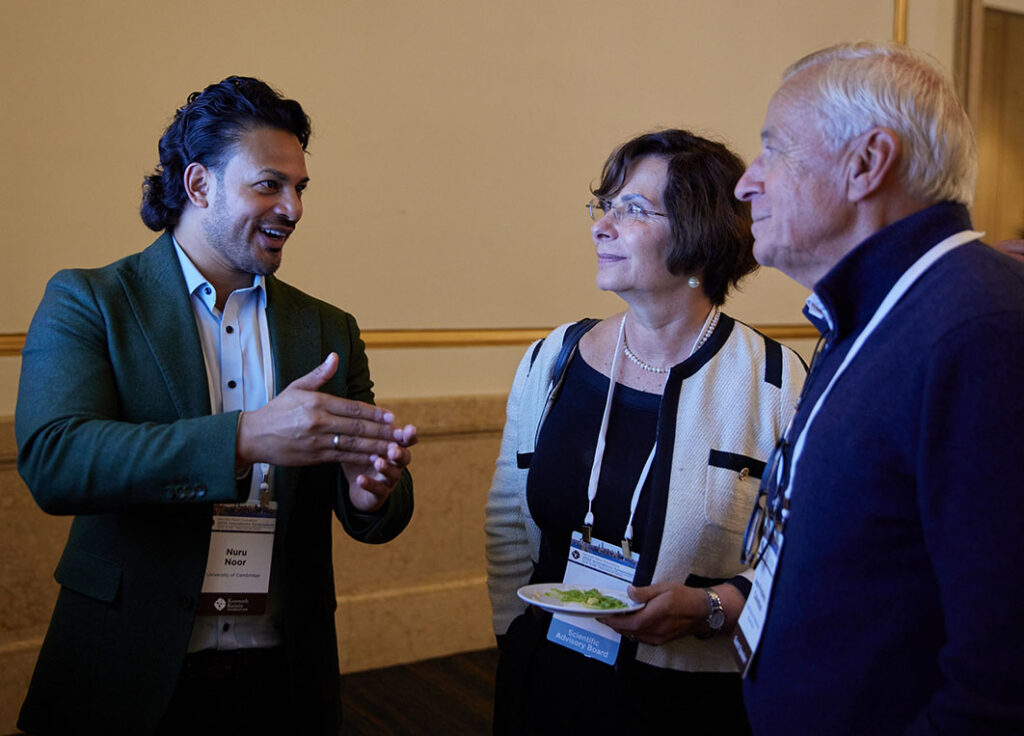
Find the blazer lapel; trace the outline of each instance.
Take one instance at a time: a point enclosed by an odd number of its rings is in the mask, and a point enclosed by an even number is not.
[[[275,394],[279,394],[290,383],[315,368],[324,358],[318,312],[310,303],[297,299],[294,290],[287,288],[272,275],[264,279],[267,295],[267,319],[275,377]]]
[[[293,381],[309,372],[324,359],[319,314],[312,304],[297,297],[300,293],[284,285],[273,276],[267,276],[264,280],[267,297],[267,320],[274,366],[275,395],[279,394]],[[279,531],[282,543],[290,526],[289,520],[293,506],[292,500],[301,472],[296,468],[274,467],[275,494],[279,504],[280,522]]]
[[[138,272],[123,270],[121,277],[125,292],[162,374],[177,411],[184,418],[211,414],[210,397],[205,363],[192,308],[171,236],[166,232],[140,255]]]

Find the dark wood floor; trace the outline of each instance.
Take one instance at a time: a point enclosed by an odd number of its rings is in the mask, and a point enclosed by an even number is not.
[[[462,654],[405,665],[344,675],[341,687],[342,692],[345,736],[359,736],[373,734],[490,734],[493,707],[494,674],[497,662],[497,649]]]
[[[373,736],[443,734],[455,736],[462,735],[490,734],[493,709],[494,675],[498,657],[496,648],[387,668],[343,675],[341,685],[344,719],[342,733],[346,736]]]

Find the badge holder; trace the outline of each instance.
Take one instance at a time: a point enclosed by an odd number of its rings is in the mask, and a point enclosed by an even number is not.
[[[266,609],[276,522],[277,504],[271,501],[267,475],[270,467],[264,464],[259,468],[262,474],[258,502],[251,500],[244,504],[215,504],[213,522],[206,570],[197,608],[199,615],[262,615]]]
[[[589,543],[584,541],[582,533],[578,531],[573,533],[570,545],[569,559],[563,580],[564,584],[582,588],[600,588],[621,592],[625,597],[627,588],[635,577],[639,556],[635,554],[624,556],[621,546],[609,544],[593,537]],[[546,636],[549,641],[610,665],[614,665],[619,651],[621,636],[611,628],[590,617],[580,617],[554,613]]]
[[[769,521],[769,528],[761,542],[761,548],[758,553],[760,561],[756,569],[751,591],[738,619],[733,639],[734,657],[740,667],[742,676],[746,677],[759,645],[766,618],[779,560],[784,540],[781,530],[773,529],[774,523]]]

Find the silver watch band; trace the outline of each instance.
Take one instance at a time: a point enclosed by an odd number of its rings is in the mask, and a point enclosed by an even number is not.
[[[705,621],[707,630],[697,634],[697,638],[704,639],[710,638],[722,630],[725,623],[725,614],[721,599],[717,592],[710,588],[704,588],[703,591],[707,597],[709,605],[709,613]]]

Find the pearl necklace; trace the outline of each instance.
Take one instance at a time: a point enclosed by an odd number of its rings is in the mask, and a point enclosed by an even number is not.
[[[719,320],[720,312],[717,307],[713,306],[705,322],[701,332],[691,349],[689,355],[695,353],[710,337],[713,333]],[[636,365],[646,371],[657,374],[665,374],[670,372],[671,367],[658,367],[645,362],[632,352],[628,346],[624,331],[623,334],[623,354]],[[626,317],[625,313],[622,319],[624,324]]]

